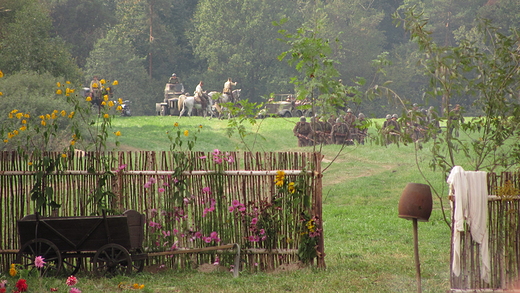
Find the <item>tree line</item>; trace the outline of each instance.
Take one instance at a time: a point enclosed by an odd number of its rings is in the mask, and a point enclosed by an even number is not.
[[[417,65],[422,56],[410,33],[395,23],[392,14],[414,6],[428,18],[425,28],[435,42],[444,46],[455,46],[463,39],[477,39],[478,19],[487,18],[504,34],[519,24],[520,2],[513,0],[450,1],[394,0],[281,1],[277,0],[51,0],[0,0],[0,68],[6,76],[0,83],[4,99],[0,100],[6,111],[25,100],[42,99],[55,100],[50,80],[70,80],[79,87],[88,85],[93,75],[121,82],[114,95],[132,101],[134,115],[154,115],[156,102],[162,101],[164,85],[173,72],[180,77],[188,91],[192,92],[199,81],[204,80],[206,90],[222,90],[223,83],[231,76],[242,90],[242,97],[254,102],[264,102],[269,94],[292,93],[296,90],[290,78],[303,74],[277,56],[290,49],[279,31],[296,32],[301,26],[314,27],[313,21],[322,24],[315,34],[331,44],[330,59],[334,60],[341,82],[347,86],[353,85],[359,77],[367,81],[359,86],[362,92],[389,79],[402,98],[419,105],[440,107],[441,101],[428,98],[425,94],[431,87],[430,81]],[[377,117],[402,112],[402,105],[391,99],[380,96],[347,105],[370,116]],[[472,96],[455,93],[451,101],[463,105],[467,112],[477,114],[479,109],[472,106]],[[283,26],[272,25],[284,19]]]

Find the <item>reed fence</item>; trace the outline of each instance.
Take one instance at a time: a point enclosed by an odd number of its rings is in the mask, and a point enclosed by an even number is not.
[[[473,240],[469,226],[465,224],[465,231],[461,233],[460,252],[461,271],[459,276],[455,276],[452,271],[450,275],[451,292],[520,292],[520,183],[520,173],[514,172],[504,172],[500,174],[488,173],[488,211],[487,224],[489,236],[488,240],[490,260],[490,266],[489,283],[485,282],[481,275],[481,268],[480,245]],[[500,195],[498,191],[505,188],[512,194]],[[454,233],[452,224],[452,235]]]
[[[107,178],[106,187],[114,194],[106,200],[107,208],[117,214],[131,208],[147,215],[147,224],[145,230],[144,250],[152,252],[196,248],[237,243],[242,247],[244,269],[255,270],[272,270],[283,264],[298,261],[298,250],[309,227],[307,215],[311,217],[317,243],[316,255],[310,262],[321,268],[325,268],[322,225],[321,153],[299,153],[295,152],[267,153],[231,152],[224,155],[232,159],[221,162],[212,159],[213,153],[195,152],[181,153],[190,166],[179,166],[178,153],[166,151],[162,152],[131,152],[83,153],[79,154],[45,153],[46,157],[62,161],[59,169],[49,173],[46,179],[47,185],[53,188],[52,199],[62,206],[56,210],[46,209],[47,216],[88,216],[97,211],[93,200],[101,178]],[[35,183],[34,158],[20,156],[15,152],[0,152],[0,262],[2,270],[7,270],[9,265],[14,262],[19,248],[16,221],[29,214],[35,213],[35,205],[29,196]],[[194,263],[213,262],[218,256],[222,265],[233,264],[233,256],[202,251],[198,253],[159,257],[146,260],[150,264],[163,264],[173,267],[188,267]],[[297,182],[298,189],[284,192],[274,183],[280,171],[284,171],[285,187],[291,182]],[[179,183],[186,183],[184,191]],[[182,168],[182,174],[173,172]],[[109,170],[113,175],[105,176]]]

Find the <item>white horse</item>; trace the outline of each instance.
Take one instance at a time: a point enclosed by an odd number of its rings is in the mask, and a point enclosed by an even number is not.
[[[238,102],[240,96],[241,90],[242,89],[236,89],[232,91],[233,95],[233,102],[231,98],[228,94],[222,94],[218,92],[210,92],[208,95],[213,103],[216,110],[219,114],[219,118],[221,118],[222,113],[227,111],[228,109],[222,105],[230,102],[234,103]],[[214,99],[213,96],[217,94],[221,95]],[[227,116],[230,116],[229,112]]]
[[[194,96],[190,96],[183,95],[179,96],[178,104],[178,108],[181,109],[179,116],[179,119],[186,111],[187,109],[188,113],[188,117],[189,115],[191,117],[193,109],[194,108],[202,111],[204,117],[206,117],[209,112],[211,118],[212,114],[213,116],[213,112],[211,106],[211,101],[209,101],[206,105],[205,109],[203,109],[202,104],[198,101],[196,101]]]

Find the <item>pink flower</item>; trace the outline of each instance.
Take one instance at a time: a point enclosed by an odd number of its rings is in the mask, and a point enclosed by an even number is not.
[[[68,286],[72,286],[76,285],[78,281],[77,278],[72,275],[71,276],[67,278],[66,283]]]
[[[215,259],[214,263],[212,264],[215,265],[219,265],[220,263],[220,259],[219,261],[218,255]]]
[[[236,161],[235,160],[234,157],[230,156],[227,158],[228,163],[232,163]]]
[[[202,237],[202,233],[199,231],[198,230],[195,234],[196,239],[197,238],[201,238]]]
[[[35,267],[40,268],[42,268],[46,262],[45,262],[43,257],[41,256],[37,256],[35,259],[34,263]]]
[[[220,153],[221,152],[217,149],[214,149],[212,153],[214,156],[218,156]]]
[[[244,212],[246,209],[242,204],[239,208],[240,213],[241,212]]]
[[[204,187],[202,190],[203,193],[207,194],[211,194],[211,191],[209,187]]]
[[[214,231],[210,233],[210,237],[213,239],[219,238],[218,237],[218,233],[215,231]]]
[[[170,235],[170,231],[164,231],[163,229],[162,233],[164,236],[165,237],[171,236]]]
[[[265,233],[265,229],[260,229],[260,235],[264,235]]]
[[[228,207],[228,211],[231,212],[233,212],[235,208],[233,206],[229,206],[231,207]]]
[[[241,203],[237,200],[233,200],[232,203],[233,207],[237,207],[241,205]]]
[[[199,159],[203,159],[203,160],[207,158],[208,157],[204,155],[204,156],[199,157]]]
[[[79,290],[81,289],[75,288],[74,287],[70,289],[69,293],[80,293],[83,291]]]
[[[221,164],[223,160],[221,159],[223,158],[215,156],[214,155],[213,160],[216,164]]]
[[[156,178],[152,177],[150,177],[148,182],[153,183],[151,184],[156,183]]]
[[[177,229],[173,229],[173,233],[175,236],[178,232],[178,230]]]
[[[258,220],[256,217],[251,220],[251,224],[253,225],[257,224]]]
[[[165,189],[161,187],[161,188],[158,189],[159,194],[160,193],[162,193],[166,190]]]
[[[121,170],[125,169],[127,166],[127,164],[122,164],[124,165],[120,165],[118,169]]]
[[[204,237],[204,239],[203,240],[207,243],[211,243],[212,240],[211,237]]]

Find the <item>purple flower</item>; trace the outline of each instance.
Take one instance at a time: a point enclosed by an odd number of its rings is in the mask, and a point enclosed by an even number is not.
[[[144,184],[144,188],[150,188],[152,184],[149,182],[147,182]]]
[[[42,268],[46,262],[45,262],[43,257],[41,256],[37,256],[35,259],[34,263],[35,267],[40,268]]]

